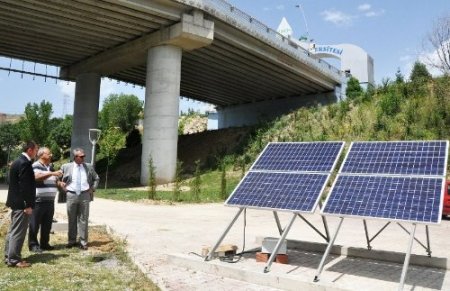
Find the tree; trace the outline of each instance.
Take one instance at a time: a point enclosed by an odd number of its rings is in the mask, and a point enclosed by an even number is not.
[[[121,131],[125,133],[131,131],[134,127],[143,109],[143,102],[139,100],[137,96],[133,95],[117,94],[110,94],[104,101],[102,110],[100,112],[100,127],[103,129],[114,127],[119,127]]]
[[[53,125],[49,135],[50,145],[51,149],[53,153],[53,158],[58,159],[63,156],[65,151],[70,148],[71,143],[72,127],[72,116],[66,115],[64,119],[56,119],[58,120],[53,119],[52,121]]]
[[[450,73],[450,15],[437,19],[433,26],[432,30],[427,35],[426,39],[424,43],[424,49],[427,53],[427,64],[439,70],[443,73],[446,74]],[[434,52],[430,55],[430,51]]]
[[[347,82],[346,95],[350,100],[354,100],[363,95],[363,90],[361,86],[360,85],[359,80],[352,76]]]
[[[52,108],[52,104],[43,100],[39,105],[35,103],[28,103],[25,108],[25,117],[19,123],[21,130],[21,138],[24,140],[33,140],[41,145],[45,145],[48,143],[48,139],[51,127],[50,126],[50,117],[53,112]]]
[[[121,132],[119,128],[109,128],[103,132],[102,137],[99,141],[100,148],[102,153],[107,159],[107,165],[105,177],[105,189],[107,188],[108,176],[109,167],[110,167],[117,156],[120,149],[124,148],[125,144],[125,134]]]
[[[395,75],[396,77],[395,82],[396,84],[400,84],[404,83],[404,77],[402,73],[401,72],[400,68],[398,68],[396,73]]]
[[[156,197],[156,186],[157,188],[156,181],[156,169],[153,163],[153,159],[152,159],[151,155],[149,155],[148,166],[149,171],[148,182],[148,199],[152,199],[153,201]]]
[[[416,61],[411,72],[410,79],[411,82],[416,83],[423,83],[431,79],[432,78],[431,75],[424,64],[418,61]]]
[[[19,134],[20,133],[19,129],[18,124],[5,123],[5,124],[0,125],[0,150],[5,150],[7,154],[6,155],[6,160],[4,161],[0,161],[0,165],[1,164],[9,162],[11,154],[11,149],[20,143]]]

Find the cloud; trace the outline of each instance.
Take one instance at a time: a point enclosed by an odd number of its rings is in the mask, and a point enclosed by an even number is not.
[[[382,9],[375,11],[377,10],[373,10],[371,5],[367,3],[365,3],[360,5],[356,8],[362,13],[363,16],[368,17],[374,17],[378,16],[383,15],[385,11]]]
[[[369,17],[375,17],[383,15],[385,11],[384,10],[381,10],[377,11],[369,11],[365,13],[364,12],[364,16]]]
[[[438,76],[442,75],[442,71],[435,67],[430,64],[440,64],[441,62],[439,58],[437,50],[433,50],[435,51],[421,53],[418,57],[418,61],[426,65],[427,68],[430,74],[435,77]],[[411,69],[413,65],[414,64],[411,64]]]
[[[371,9],[371,5],[366,3],[359,5],[358,8],[359,11],[367,11]]]
[[[348,26],[352,24],[352,16],[345,13],[341,11],[335,10],[326,10],[320,13],[325,21],[330,22],[339,26]]]
[[[278,10],[284,10],[285,8],[285,7],[282,3],[281,5],[277,5],[276,8]]]

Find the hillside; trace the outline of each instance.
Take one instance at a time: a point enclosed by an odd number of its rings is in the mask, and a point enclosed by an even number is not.
[[[182,169],[182,173],[184,177],[191,177],[195,169],[195,163],[198,159],[203,170],[213,169],[217,168],[217,164],[224,156],[242,152],[243,148],[247,146],[248,139],[252,130],[251,126],[241,128],[233,128],[211,131],[205,131],[198,133],[179,136],[178,145],[178,158],[183,164]],[[118,185],[135,185],[139,184],[141,161],[141,146],[121,150],[116,160],[121,161],[113,166],[110,172],[108,180]],[[97,168],[102,179],[104,182],[104,177],[105,161],[98,161]]]
[[[315,106],[308,108],[302,108],[253,129],[249,128],[237,128],[212,131],[180,136],[178,147],[179,151],[178,156],[183,163],[183,172],[189,176],[194,170],[194,162],[200,159],[203,169],[214,169],[218,161],[228,155],[233,157],[226,160],[232,163],[237,159],[244,160],[248,164],[252,163],[264,146],[271,141],[315,141],[338,140],[352,141],[363,140],[419,140],[450,139],[450,77],[442,77],[434,79],[411,82],[397,82],[384,84],[374,90],[349,92],[347,100],[325,106]],[[139,182],[140,160],[140,148],[123,150],[118,160],[124,161],[121,165],[116,167],[112,179]]]

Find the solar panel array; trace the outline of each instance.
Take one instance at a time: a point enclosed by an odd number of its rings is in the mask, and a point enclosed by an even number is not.
[[[353,143],[334,183],[323,209],[321,213],[332,215],[365,217],[418,222],[423,223],[439,223],[441,218],[441,207],[448,152],[448,141],[426,141],[416,142],[406,141],[404,142],[357,142]]]
[[[297,143],[271,143],[264,149],[247,174],[238,185],[225,203],[226,205],[243,207],[304,212],[314,212],[327,181],[343,148],[344,142],[299,142]]]

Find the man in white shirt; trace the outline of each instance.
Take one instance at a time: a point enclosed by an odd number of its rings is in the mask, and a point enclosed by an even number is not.
[[[64,164],[61,168],[62,173],[63,171],[62,186],[67,194],[68,233],[68,241],[67,248],[71,248],[78,245],[82,250],[88,250],[88,231],[89,209],[89,204],[93,197],[93,194],[99,183],[99,177],[92,166],[84,162],[85,155],[84,150],[80,148],[73,149],[73,155],[74,161],[70,163]],[[77,231],[80,240],[77,244]]]

